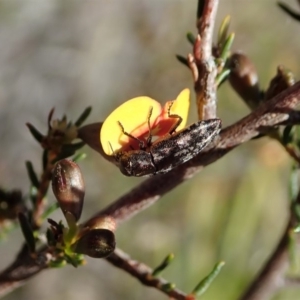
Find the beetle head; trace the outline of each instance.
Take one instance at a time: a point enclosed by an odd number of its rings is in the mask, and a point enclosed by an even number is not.
[[[125,175],[128,176],[134,176],[138,177],[148,175],[154,175],[156,171],[156,169],[154,165],[152,160],[151,153],[146,151],[140,150],[130,150],[132,151],[128,151],[118,152],[116,155],[116,159],[119,164],[120,171]]]

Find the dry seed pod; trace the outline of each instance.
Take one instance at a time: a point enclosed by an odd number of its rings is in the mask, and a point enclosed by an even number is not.
[[[96,258],[103,258],[108,256],[114,251],[116,243],[115,240],[115,236],[113,232],[109,230],[105,229],[93,229],[88,231],[76,242],[72,246],[72,250],[77,253],[84,254],[91,257]]]
[[[67,212],[72,214],[77,222],[81,215],[84,200],[85,188],[83,179],[82,174],[78,166],[75,162],[65,159],[58,161],[53,169],[52,182],[52,186],[53,192],[65,216]]]
[[[116,228],[116,224],[115,219],[110,216],[99,216],[101,217],[96,217],[90,220],[86,223],[84,227],[92,229],[105,229],[115,232]]]

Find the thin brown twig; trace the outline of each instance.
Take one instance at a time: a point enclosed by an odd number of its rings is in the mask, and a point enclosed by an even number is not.
[[[290,263],[289,251],[295,251],[297,248],[291,249],[295,244],[296,248],[300,243],[300,238],[299,234],[295,233],[294,229],[298,224],[295,208],[294,204],[300,202],[300,191],[295,199],[293,199],[290,209],[290,215],[285,229],[277,245],[262,268],[241,296],[239,300],[259,300],[270,299],[279,289],[291,284],[295,285],[300,283],[299,278],[292,278],[286,276]],[[291,246],[291,236],[292,234],[295,241]]]
[[[36,206],[33,212],[33,215],[34,229],[37,229],[41,226],[40,222],[41,222],[40,218],[44,211],[45,205],[45,197],[48,191],[51,180],[53,164],[49,163],[49,159],[46,167],[41,176],[40,184],[39,188],[37,192],[36,201]]]
[[[33,258],[28,251],[26,245],[24,245],[15,262],[0,275],[0,297],[5,295],[26,283],[26,279],[30,278],[48,267],[48,263],[51,257],[51,251],[45,247],[40,250]],[[160,277],[156,277],[152,276],[153,270],[145,264],[132,259],[125,252],[120,249],[116,249],[113,254],[106,259],[115,266],[127,272],[144,284],[144,285],[155,288],[174,299],[181,300],[194,300],[193,295],[188,295],[176,288],[172,288],[166,280]]]
[[[168,192],[182,182],[192,177],[204,167],[212,163],[223,156],[237,146],[259,135],[261,130],[270,127],[283,123],[287,124],[289,120],[289,114],[295,115],[293,109],[300,101],[300,81],[293,86],[269,101],[260,106],[258,109],[236,123],[222,130],[218,138],[203,152],[195,158],[166,174],[161,175],[157,175],[146,180],[138,186],[128,193],[124,195],[110,205],[94,216],[95,217],[102,215],[109,215],[115,218],[118,223],[132,217],[132,216],[156,202],[161,196]]]
[[[196,24],[198,31],[199,36],[200,34],[201,40],[201,58],[205,60],[210,59],[212,54],[212,50],[213,30],[214,28],[216,15],[219,2],[218,0],[206,0],[203,9],[202,14],[197,20],[197,24]]]
[[[288,269],[289,263],[288,254],[289,236],[291,228],[291,221],[289,220],[288,224],[278,244],[273,252],[265,264],[262,269],[240,298],[240,300],[261,300],[270,299],[278,289],[282,288],[285,284],[285,280],[284,275]]]
[[[286,286],[299,287],[300,285],[300,278],[298,277],[286,277],[284,281],[284,285]]]
[[[39,252],[33,255],[29,252],[26,244],[22,246],[22,247],[14,262],[0,274],[0,297],[2,297],[24,284],[28,279],[37,274],[48,267],[48,263],[51,259],[51,255],[46,248],[41,249]]]
[[[296,150],[294,146],[290,145],[284,145],[284,147],[287,153],[300,165],[300,156],[299,151]]]
[[[217,70],[212,53],[212,42],[215,19],[219,1],[217,0],[206,0],[203,8],[202,15],[198,17],[197,23],[198,35],[194,47],[193,53],[198,71],[198,75],[197,79],[194,83],[195,85],[196,99],[198,111],[198,116],[199,120],[211,119],[216,117],[216,103],[217,99],[216,94],[217,87],[215,81]]]
[[[192,177],[203,168],[217,160],[223,156],[234,148],[260,134],[261,128],[271,127],[283,123],[288,124],[299,123],[299,119],[295,118],[295,111],[291,110],[300,102],[300,81],[271,100],[261,105],[258,109],[236,123],[222,130],[219,137],[206,151],[185,164],[164,175],[157,175],[146,180],[129,192],[98,213],[94,216],[109,215],[113,217],[117,222],[121,222],[135,215],[157,201],[165,194],[182,182]],[[23,262],[17,259],[12,265],[0,274],[0,295],[18,284],[16,283],[32,276],[31,272],[26,267]],[[14,278],[20,279],[10,280],[6,278],[11,278],[11,274],[14,274]],[[35,274],[44,269],[42,266],[39,271],[37,268]]]
[[[205,114],[204,118],[213,118],[216,114],[215,99],[216,87],[212,83],[216,77],[211,75],[215,74],[211,68],[212,64],[211,51],[213,27],[218,1],[214,0],[207,0],[203,12],[202,20],[197,20],[197,25],[201,25],[199,28],[199,33],[202,37],[203,41],[202,43],[199,35],[198,40],[199,44],[200,48],[195,47],[195,53],[200,52],[200,57],[197,56],[197,67],[202,71],[200,75],[207,75],[206,80],[199,80],[199,76],[195,76],[195,88],[198,92],[197,95],[202,94],[203,99],[208,99],[207,103],[204,107],[209,108]],[[43,199],[48,189],[51,176],[51,172],[47,172],[51,169],[47,166],[42,178],[40,188],[38,193],[36,210],[34,212],[34,223],[35,227],[39,228],[39,218],[43,210]],[[22,268],[22,261],[18,260],[2,273],[2,279],[8,276],[14,267],[18,266]],[[15,280],[10,282],[10,287],[16,287],[21,281]],[[143,207],[140,203],[137,207],[131,207],[136,214],[139,210],[138,207]],[[151,199],[155,202],[159,197],[156,196]],[[119,213],[121,210],[117,209],[114,215]],[[7,285],[4,283],[5,288],[3,290],[7,290]],[[151,204],[151,200],[146,203]],[[1,274],[0,276],[0,285],[1,283]],[[214,98],[214,102],[210,100]],[[119,214],[120,217],[123,214]]]
[[[290,95],[285,95],[278,99],[274,99],[274,109],[268,105],[263,106],[255,112],[234,125],[229,127],[222,131],[220,138],[205,154],[172,172],[168,174],[149,179],[133,190],[96,215],[108,214],[112,216],[119,222],[131,217],[155,202],[164,194],[176,186],[183,181],[191,177],[204,166],[211,163],[224,155],[239,144],[244,142],[259,134],[259,128],[267,126],[273,126],[282,122],[287,121],[289,116],[288,109],[293,108],[296,102],[299,103],[299,86],[296,91],[292,90]],[[216,117],[216,87],[215,82],[216,70],[211,52],[212,46],[212,35],[215,16],[218,4],[217,0],[205,1],[203,13],[201,19],[197,20],[198,34],[194,49],[194,58],[189,54],[190,67],[193,71],[198,108],[199,119],[207,119]],[[134,276],[146,285],[155,287],[160,290],[177,299],[186,299],[186,295],[178,290],[172,290],[167,292],[162,288],[167,282],[162,279],[150,277],[151,269],[145,265],[132,260],[120,250],[118,250],[107,260],[116,266],[123,269]],[[30,260],[34,265],[34,272],[32,272],[32,267],[24,264],[25,259],[20,257],[0,275],[0,288],[1,292],[13,289],[23,282],[23,280],[30,277],[46,267],[37,263],[34,261]],[[286,243],[284,238],[280,245]],[[274,267],[272,260],[269,266]],[[257,289],[251,288],[252,293]],[[280,246],[278,252],[282,254]],[[13,274],[17,274],[17,276],[9,276]],[[161,187],[156,189],[152,187]]]
[[[176,288],[169,288],[169,283],[164,279],[160,277],[156,277],[152,276],[153,270],[145,264],[132,259],[125,253],[121,249],[116,249],[114,253],[107,258],[106,260],[118,268],[122,269],[136,278],[143,284],[147,286],[156,288],[170,297],[174,299],[183,300],[189,299],[190,300],[196,299],[190,295],[189,296],[183,292]]]

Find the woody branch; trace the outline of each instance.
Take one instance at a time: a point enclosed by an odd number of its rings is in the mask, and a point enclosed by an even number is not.
[[[198,111],[198,119],[201,120],[216,118],[216,111],[217,107],[216,103],[217,99],[216,94],[217,89],[216,82],[217,69],[212,54],[212,44],[213,32],[218,4],[219,0],[212,0],[208,1],[199,1],[198,5],[197,22],[198,35],[194,44],[193,54],[188,54],[188,63],[193,75],[195,92]]]
[[[219,138],[202,154],[167,174],[155,176],[145,181],[128,193],[124,195],[95,215],[109,215],[115,218],[118,223],[126,220],[158,201],[162,196],[184,181],[192,177],[203,168],[217,160],[239,145],[250,140],[260,134],[262,128],[273,127],[282,124],[299,124],[299,113],[293,110],[300,101],[300,82],[262,105],[249,115],[238,122],[222,130]],[[212,33],[218,0],[206,0],[201,11],[201,17],[198,13],[197,27],[199,35],[195,44],[193,55],[189,55],[188,59],[194,78],[195,88],[198,106],[199,119],[207,119],[216,117],[216,90],[215,81],[216,71],[211,53],[212,41]],[[36,258],[29,257],[28,252],[21,251],[15,262],[0,274],[0,295],[17,287],[29,278],[47,267],[46,263],[50,255],[42,249]],[[151,285],[151,282],[143,282],[142,275],[138,268],[134,268],[129,271],[128,266],[130,259],[117,250],[108,261],[131,274],[147,285]],[[173,295],[174,299],[182,299]],[[156,287],[163,283],[163,279]],[[253,286],[252,291],[257,287]]]
[[[299,124],[300,120],[299,113],[294,110],[295,106],[300,103],[300,81],[293,86],[267,102],[263,104],[256,110],[236,123],[222,130],[218,139],[203,153],[189,162],[166,174],[156,176],[146,180],[129,192],[98,213],[94,216],[106,215],[110,215],[119,223],[120,223],[140,212],[156,202],[166,193],[170,191],[185,180],[189,179],[206,166],[214,162],[226,154],[239,145],[259,135],[262,128],[271,127],[282,124]],[[18,260],[0,274],[0,295],[9,289],[16,287],[24,280],[36,274],[46,267],[42,264],[40,267],[37,261],[33,260],[30,267],[23,264],[23,260]],[[32,271],[34,266],[34,272]]]

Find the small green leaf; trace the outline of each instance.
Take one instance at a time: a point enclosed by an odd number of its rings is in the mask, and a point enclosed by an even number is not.
[[[298,21],[300,21],[300,13],[296,12],[293,10],[287,5],[283,3],[280,2],[276,4],[285,12],[294,19]]]
[[[41,144],[44,138],[44,137],[32,124],[28,123],[26,123],[26,124],[30,131],[33,136],[38,143]]]
[[[58,209],[59,205],[58,202],[54,202],[56,203],[51,204],[44,212],[41,217],[42,220],[46,219],[51,213]]]
[[[77,268],[78,266],[75,260],[74,261],[70,255],[69,257],[66,253],[65,255],[65,259],[67,263],[72,265],[73,267]]]
[[[64,259],[57,259],[59,260],[51,261],[50,260],[49,267],[52,268],[60,268],[66,266],[66,260]]]
[[[76,268],[84,263],[84,256],[81,254],[73,254],[72,256],[65,254],[65,256],[64,256],[66,261],[74,267]]]
[[[171,253],[166,256],[166,257],[159,266],[158,266],[153,270],[152,275],[153,276],[155,277],[156,276],[160,273],[167,267],[168,267],[170,263],[174,260],[174,255],[175,254]]]
[[[79,117],[75,123],[76,128],[77,127],[80,127],[85,120],[87,119],[90,114],[92,110],[92,107],[90,106],[88,107],[87,107]]]
[[[72,256],[65,254],[64,257],[66,261],[66,262],[70,264],[76,268],[80,265],[82,265],[84,261],[83,255],[77,254],[72,255]]]
[[[85,142],[77,142],[79,143],[70,144],[66,144],[62,146],[61,153],[56,157],[55,161],[52,161],[52,163],[56,163],[58,161],[69,157],[75,154],[75,152],[81,148],[85,145]]]
[[[65,238],[65,242],[66,244],[70,243],[73,239],[77,231],[77,228],[76,219],[72,213],[71,212],[67,212],[66,211],[65,216],[69,229],[64,237]]]
[[[216,264],[211,272],[203,279],[200,282],[194,289],[192,293],[198,296],[202,295],[209,287],[213,281],[220,272],[222,268],[225,264],[225,262],[221,261]]]
[[[77,163],[78,162],[83,160],[87,157],[86,153],[78,153],[78,154],[74,156],[72,160]]]
[[[27,218],[24,214],[20,212],[18,215],[19,220],[22,231],[26,242],[31,253],[34,253],[35,251],[35,240],[33,231],[28,219]]]
[[[227,38],[221,50],[220,58],[224,60],[225,61],[226,61],[230,53],[230,50],[232,46],[235,36],[234,32],[233,34],[232,32]]]
[[[219,29],[218,36],[218,45],[222,47],[225,42],[227,38],[229,26],[230,24],[230,20],[231,18],[228,14],[223,20]]]
[[[176,55],[177,60],[186,66],[189,67],[188,61],[187,58],[184,57],[180,55]]]
[[[40,185],[40,183],[36,174],[33,167],[32,163],[30,161],[26,161],[26,167],[31,183],[34,187],[38,189]]]
[[[167,283],[162,285],[162,290],[164,291],[169,292],[175,289],[176,287],[177,286],[173,283]]]
[[[228,77],[231,71],[230,69],[226,69],[224,70],[219,74],[217,75],[216,79],[216,83],[217,87],[220,87],[222,83],[224,83]]]
[[[196,40],[195,36],[190,32],[189,31],[186,35],[187,39],[191,44],[191,45],[195,45],[194,44]]]

